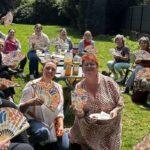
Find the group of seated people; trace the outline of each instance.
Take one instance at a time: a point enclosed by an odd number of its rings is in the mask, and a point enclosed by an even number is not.
[[[47,62],[43,67],[43,73],[41,77],[37,79],[28,82],[23,90],[21,99],[19,104],[19,108],[22,113],[27,117],[30,127],[27,129],[30,145],[29,147],[28,143],[26,149],[32,149],[32,147],[37,150],[41,149],[44,150],[48,149],[59,150],[66,150],[70,149],[75,150],[89,150],[112,149],[121,150],[121,111],[124,105],[123,100],[120,94],[119,90],[119,86],[109,77],[103,75],[99,73],[98,69],[99,67],[99,63],[95,55],[90,53],[87,53],[82,56],[82,68],[85,75],[85,78],[77,84],[75,88],[75,92],[79,94],[78,98],[82,100],[79,106],[72,102],[71,106],[75,114],[75,118],[74,123],[69,132],[65,132],[64,127],[64,117],[63,110],[64,100],[63,93],[61,85],[53,81],[56,72],[57,66],[54,61]],[[102,120],[101,122],[89,116],[94,113],[99,113],[102,111],[109,114],[111,119],[106,121]],[[38,90],[40,85],[43,85],[43,88],[51,95],[50,99],[45,99],[41,96],[38,95]],[[1,147],[11,149],[11,145],[17,144],[9,141],[5,143],[1,143]],[[24,145],[22,142],[18,145]],[[46,102],[46,100],[51,102]],[[1,107],[6,107],[2,105]]]
[[[17,69],[21,74],[24,77],[23,71],[28,57],[29,61],[29,71],[30,79],[33,79],[39,77],[39,73],[38,66],[39,59],[37,55],[36,50],[39,50],[43,52],[41,53],[49,53],[49,48],[51,43],[48,37],[45,33],[42,32],[42,25],[40,24],[36,24],[34,28],[34,32],[29,38],[29,51],[27,52],[27,59],[26,56],[23,60],[21,60],[19,65]],[[19,41],[19,40],[16,39],[15,35],[15,31],[12,29],[10,29],[7,36],[2,33],[0,33],[0,37],[3,38],[4,42],[4,46],[3,53],[7,54],[10,52],[17,51],[21,51],[21,45]],[[60,29],[60,33],[59,37],[55,40],[57,40],[57,45],[56,43],[57,48],[61,49],[63,51],[64,49],[70,51],[73,49],[73,45],[71,39],[67,37],[67,32],[65,28]],[[83,40],[80,41],[79,46],[79,54],[83,54],[84,48],[90,45],[94,47],[94,42],[92,39],[92,35],[90,31],[87,31],[84,33]]]
[[[133,95],[132,97],[134,102],[139,102],[143,104],[145,104],[148,98],[149,94],[150,91],[145,91],[141,89],[140,91],[135,90],[134,85],[135,81],[140,70],[147,68],[145,74],[148,74],[150,77],[150,70],[149,72],[150,64],[150,42],[148,37],[142,37],[138,40],[139,44],[139,50],[134,52],[134,53],[135,54],[131,53],[129,48],[125,45],[125,39],[123,35],[116,35],[115,39],[114,39],[116,46],[117,47],[113,50],[111,50],[111,52],[113,55],[114,60],[112,61],[108,61],[107,65],[113,76],[114,80],[119,83],[125,79],[125,72],[123,75],[123,70],[124,70],[128,71],[130,68],[131,66],[132,71],[129,75],[126,82],[125,83],[125,88],[123,92],[125,93],[129,93],[131,89],[132,91],[133,89]],[[134,62],[132,62],[133,64],[130,63],[130,59],[135,59],[134,60]],[[118,81],[118,75],[120,75],[120,79]],[[149,78],[148,76],[147,78],[148,80],[145,82],[149,82]],[[148,83],[144,85],[147,86],[148,86],[149,83]],[[133,55],[132,58],[131,57],[130,58],[131,54]],[[143,76],[139,77],[142,78],[142,77]]]
[[[81,100],[79,105],[72,103],[71,106],[75,114],[75,118],[74,123],[69,132],[70,133],[65,132],[64,127],[64,114],[63,110],[64,104],[64,100],[62,86],[54,81],[53,80],[55,76],[57,67],[56,63],[52,60],[46,63],[43,67],[42,75],[40,78],[38,67],[39,60],[35,50],[40,50],[44,53],[49,53],[50,40],[47,35],[42,32],[42,27],[40,24],[36,24],[34,28],[34,33],[29,38],[29,45],[30,49],[27,54],[27,58],[22,59],[17,67],[18,71],[23,72],[28,57],[29,60],[29,72],[31,81],[27,83],[23,90],[18,109],[27,117],[30,126],[27,130],[29,143],[25,144],[21,141],[14,141],[21,143],[18,145],[25,145],[27,150],[33,149],[37,150],[41,149],[66,150],[70,149],[75,150],[91,150],[110,149],[121,150],[121,111],[124,106],[123,100],[121,96],[118,84],[112,79],[99,73],[99,63],[96,56],[92,53],[84,52],[85,48],[89,46],[94,47],[94,42],[92,39],[92,35],[90,31],[85,31],[83,38],[79,44],[79,53],[82,57],[82,68],[85,78],[78,83],[75,88],[75,92],[79,94]],[[118,34],[115,38],[116,47],[115,50],[114,61],[109,61],[108,66],[114,75],[116,81],[117,77],[118,72],[123,79],[123,69],[128,69],[130,66],[130,50],[125,44],[124,36]],[[6,53],[14,51],[20,51],[21,47],[19,42],[15,37],[15,30],[10,29],[7,36],[5,37],[4,41],[0,40],[0,52]],[[57,39],[57,48],[64,50],[71,51],[73,46],[71,39],[67,37],[67,32],[64,28],[60,30],[60,35]],[[150,67],[149,64],[142,64],[138,61],[135,69],[132,73],[127,82],[126,90],[133,86],[133,82],[136,75],[137,69],[147,66]],[[0,70],[1,68],[0,77],[5,77],[4,72],[8,75],[9,80],[14,72],[2,63],[2,54],[0,53]],[[10,94],[15,89],[11,88],[7,89],[4,85],[0,85],[0,107],[5,107],[4,103],[2,99],[6,99],[5,90]],[[90,114],[104,112],[110,115],[110,120],[104,121],[98,120],[90,117]],[[149,53],[149,38],[143,37],[138,41],[142,51],[143,49]],[[11,149],[11,146],[16,145],[12,140],[0,144],[0,150],[5,149]],[[42,88],[46,91],[44,96],[38,94],[40,88]],[[51,96],[46,99],[47,94]],[[7,107],[12,107],[12,106],[7,105]]]

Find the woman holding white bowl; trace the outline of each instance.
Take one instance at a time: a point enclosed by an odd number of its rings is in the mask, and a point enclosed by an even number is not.
[[[99,65],[97,60],[94,54],[85,54],[82,58],[82,67],[85,77],[82,81],[78,83],[76,87],[75,92],[79,93],[82,101],[82,95],[86,95],[81,103],[83,105],[77,106],[73,102],[72,106],[75,112],[75,119],[73,127],[71,128],[70,135],[70,140],[72,145],[77,144],[78,145],[80,145],[83,150],[90,150],[88,149],[96,150],[100,150],[104,149],[109,150],[120,150],[121,148],[121,111],[123,107],[124,104],[122,99],[120,95],[119,87],[118,86],[111,78],[104,76],[98,72],[98,69]],[[109,114],[111,119],[107,120],[97,120],[95,117],[94,119],[90,118],[91,114],[96,113],[102,113],[100,112],[104,112],[108,114]],[[86,101],[85,97],[87,97]],[[73,145],[72,147],[74,150]]]

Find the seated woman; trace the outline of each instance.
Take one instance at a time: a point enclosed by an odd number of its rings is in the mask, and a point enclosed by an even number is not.
[[[21,133],[17,136],[12,139],[11,141],[0,142],[0,150],[24,150],[22,149],[27,150],[33,150],[32,146],[29,145],[29,143],[26,132],[23,132]],[[9,107],[17,109],[16,105],[13,103],[5,99],[2,99],[2,97],[0,97],[0,108],[7,107]]]
[[[83,99],[81,97],[80,105],[73,103],[72,106],[75,112],[75,119],[73,127],[71,128],[70,135],[71,144],[73,145],[72,148],[74,148],[74,144],[79,144],[82,148],[83,150],[87,150],[91,149],[96,150],[105,150],[103,149],[112,150],[121,150],[121,111],[123,107],[123,101],[121,97],[118,85],[113,81],[110,77],[104,76],[98,72],[99,63],[98,62],[95,55],[91,54],[86,54],[82,56],[82,66],[83,72],[85,76],[85,79],[84,79],[76,85],[75,91],[84,91],[82,95]],[[106,121],[98,121],[95,119],[90,118],[89,115],[95,113],[101,113],[102,111],[106,113],[110,114],[111,119]],[[73,100],[77,102],[78,99]]]
[[[131,97],[133,102],[144,105],[144,106],[149,107],[150,107],[150,104],[149,106],[148,102],[150,99],[150,59],[149,60],[149,67],[144,68],[139,70],[135,77],[133,89],[132,97]],[[150,54],[149,57],[150,58]]]
[[[2,59],[2,54],[1,53],[4,49],[4,41],[2,40],[0,40],[0,78],[5,78],[11,80],[12,75],[16,73],[10,70],[9,69],[6,65],[3,64]],[[8,99],[9,99],[11,96],[12,98],[15,93],[14,88],[10,87],[11,88],[4,88],[4,86],[1,90],[0,95],[4,96],[3,97],[3,98]],[[3,85],[0,85],[1,88]]]
[[[47,63],[46,63],[43,69],[43,73],[42,77],[35,80],[31,81],[25,86],[21,100],[20,109],[22,112],[26,113],[27,117],[29,120],[30,127],[28,131],[30,138],[31,143],[36,147],[37,144],[40,144],[41,146],[45,145],[49,143],[49,149],[53,149],[54,150],[58,147],[63,150],[67,150],[69,146],[69,142],[68,137],[64,132],[63,125],[63,120],[64,116],[63,111],[63,106],[64,102],[62,88],[59,84],[51,80],[54,78],[56,71],[56,64],[53,62],[49,62]]]
[[[140,70],[144,67],[150,67],[149,64],[149,62],[143,60],[146,59],[147,59],[150,54],[150,50],[149,45],[150,47],[149,42],[150,42],[148,37],[141,37],[139,40],[140,51],[137,52],[137,54],[135,54],[136,59],[135,62],[136,66],[134,70],[128,79],[126,83],[126,87],[124,93],[129,93],[130,89],[133,87],[134,83],[134,81],[135,77],[139,70]],[[147,54],[146,54],[144,59],[143,55],[143,51],[145,51],[145,54],[147,51]],[[142,61],[141,59],[142,57]]]
[[[120,80],[119,78],[118,82],[123,80],[124,78],[122,70],[124,69],[128,69],[130,66],[130,49],[126,46],[125,45],[125,40],[123,35],[118,35],[120,34],[116,35],[115,39],[114,39],[116,46],[115,51],[113,55],[114,59],[113,61],[108,61],[107,65],[108,67],[114,75],[114,79],[117,80],[118,78],[118,72],[120,75]]]
[[[20,42],[16,39],[15,35],[15,31],[12,29],[11,28],[8,32],[8,34],[5,40],[5,44],[3,53],[7,54],[11,52],[17,52],[17,51],[21,52],[21,47]],[[24,59],[21,60],[18,67],[17,66],[17,71],[22,74],[19,75],[23,77],[25,76],[23,73],[25,65],[27,61],[27,59],[25,56]]]
[[[27,55],[29,60],[29,69],[30,79],[33,79],[38,77],[39,76],[38,65],[38,61],[39,61],[38,57],[36,53],[36,50],[39,50],[43,52],[43,53],[45,52],[49,52],[49,46],[50,44],[48,36],[42,32],[42,25],[40,24],[36,24],[34,27],[34,32],[29,38],[29,47],[30,49]]]
[[[82,55],[84,54],[84,51],[87,46],[92,46],[94,49],[94,41],[92,39],[92,35],[90,31],[85,31],[84,34],[83,39],[80,41],[78,49],[79,50],[79,54]]]
[[[60,31],[60,35],[59,36],[56,40],[56,51],[60,50],[59,49],[63,52],[72,50],[73,46],[71,39],[67,36],[67,32],[65,28],[62,28]]]

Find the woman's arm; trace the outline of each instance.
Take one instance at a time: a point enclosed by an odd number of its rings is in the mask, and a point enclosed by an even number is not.
[[[21,51],[21,45],[20,41],[16,39],[18,46],[17,51]]]
[[[45,102],[41,99],[39,99],[36,95],[35,97],[30,99],[25,102],[20,104],[20,111],[24,113],[26,112],[30,105],[31,106],[38,106],[43,104]]]
[[[34,90],[30,84],[29,84],[24,88],[23,93],[21,98],[21,102],[19,106],[21,111],[21,112],[25,113],[29,107],[30,106],[34,106],[41,105],[45,102],[43,100],[38,98],[39,97],[35,94]]]
[[[116,107],[110,112],[110,114],[112,118],[116,117],[119,112],[123,109],[124,105],[123,98],[122,98],[120,90],[118,84],[112,80],[110,81],[109,81],[108,85],[110,89],[112,97],[112,99],[115,103]]]

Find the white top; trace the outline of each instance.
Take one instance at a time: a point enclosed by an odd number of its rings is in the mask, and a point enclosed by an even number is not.
[[[26,112],[26,115],[28,119],[34,119],[36,118],[37,120],[43,122],[46,126],[50,127],[48,128],[50,132],[55,132],[54,125],[54,120],[58,117],[62,117],[64,118],[63,108],[64,100],[63,95],[62,86],[55,82],[52,82],[55,89],[56,87],[58,91],[60,96],[59,104],[58,104],[56,109],[54,110],[52,110],[45,106],[44,104],[40,106],[29,106],[29,107]],[[30,99],[34,98],[35,96],[35,90],[32,85],[36,83],[40,82],[41,78],[39,78],[34,80],[27,83],[27,84],[23,90],[23,92],[20,104],[22,104]],[[54,134],[54,139],[53,139],[55,142],[56,137],[55,133],[51,133]],[[28,114],[31,113],[31,115]]]

